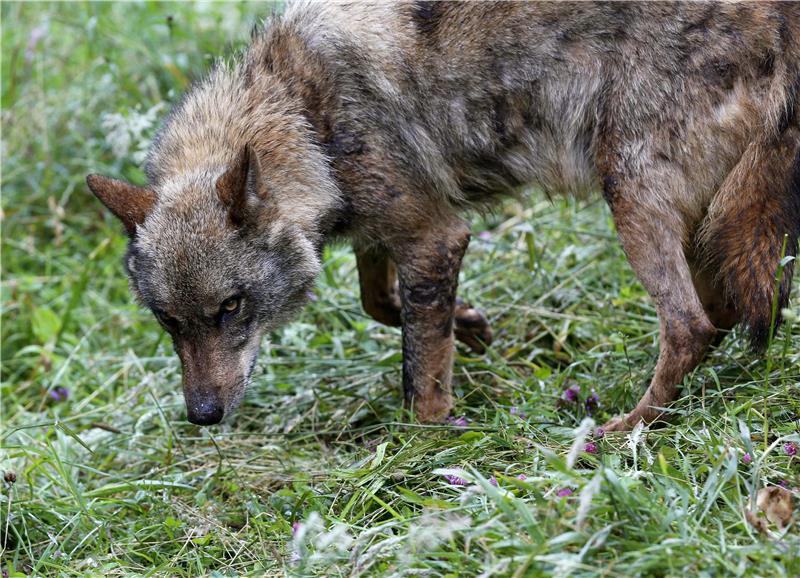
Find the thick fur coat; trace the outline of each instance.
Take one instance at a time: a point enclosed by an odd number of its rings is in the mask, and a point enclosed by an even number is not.
[[[127,261],[133,292],[156,313],[173,336],[184,367],[184,383],[190,420],[212,424],[235,407],[249,378],[261,335],[296,310],[319,271],[321,247],[333,239],[349,238],[357,253],[364,306],[378,321],[403,325],[405,397],[424,421],[442,421],[452,407],[450,384],[454,335],[479,350],[492,338],[482,314],[456,298],[457,273],[470,237],[463,213],[533,185],[553,195],[603,191],[633,269],[656,303],[661,325],[659,358],[649,390],[632,412],[606,425],[611,430],[655,419],[720,331],[744,323],[756,348],[766,345],[788,300],[793,267],[790,261],[780,268],[781,256],[796,254],[800,223],[800,3],[618,3],[431,2],[390,3],[294,3],[255,34],[247,51],[191,89],[165,122],[148,157],[146,188],[90,175],[91,190],[124,222],[132,238]],[[220,304],[236,298],[236,315],[221,318]]]

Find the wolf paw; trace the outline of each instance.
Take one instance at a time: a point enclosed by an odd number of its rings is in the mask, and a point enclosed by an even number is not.
[[[635,425],[640,420],[630,414],[627,414],[613,418],[600,427],[604,433],[615,432],[624,432],[632,430]]]
[[[493,333],[488,321],[483,313],[460,299],[457,299],[455,312],[454,327],[454,334],[457,339],[466,345],[475,353],[481,354],[486,351],[486,346],[491,344],[493,337]]]

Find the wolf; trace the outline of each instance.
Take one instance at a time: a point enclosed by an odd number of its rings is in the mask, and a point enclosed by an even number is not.
[[[451,381],[455,338],[480,351],[493,337],[484,314],[456,298],[459,269],[471,236],[466,215],[532,186],[552,195],[602,191],[632,269],[655,303],[660,324],[658,357],[650,385],[635,408],[604,425],[607,432],[657,420],[715,340],[742,323],[754,348],[762,350],[774,334],[788,300],[800,227],[800,3],[654,3],[484,2],[320,3],[297,1],[254,33],[248,49],[194,85],[166,118],[148,154],[145,186],[96,175],[87,176],[88,187],[123,223],[130,238],[125,262],[132,291],[171,335],[183,369],[183,388],[189,422],[215,425],[238,406],[252,372],[262,336],[291,317],[305,301],[321,268],[320,255],[325,244],[348,239],[356,254],[363,308],[378,322],[402,327],[402,380],[406,402],[422,422],[441,422],[453,408]]]

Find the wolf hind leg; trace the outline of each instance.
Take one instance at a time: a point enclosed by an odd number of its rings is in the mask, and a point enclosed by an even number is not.
[[[359,279],[362,305],[365,311],[378,322],[390,326],[401,326],[401,304],[396,267],[386,251],[377,246],[365,249],[355,249]],[[454,336],[476,353],[484,353],[487,345],[492,343],[493,334],[489,323],[484,314],[458,297],[455,304],[454,321]]]
[[[714,273],[699,265],[694,261],[690,260],[693,283],[707,316],[718,332],[712,344],[715,347],[719,345],[728,333],[739,321],[735,306],[732,301],[726,294],[722,285],[715,277]]]
[[[624,416],[613,419],[603,426],[604,431],[629,430],[639,422],[650,423],[661,417],[663,407],[676,399],[684,377],[700,363],[716,334],[716,330],[705,309],[694,284],[690,267],[683,250],[684,225],[680,213],[668,211],[662,206],[647,206],[625,194],[637,192],[635,188],[625,190],[624,186],[616,190],[611,207],[621,242],[635,273],[655,302],[660,325],[658,361],[649,387],[634,409]]]
[[[359,278],[361,302],[365,312],[377,321],[388,326],[401,326],[401,306],[395,265],[384,250],[374,247],[365,249],[356,249],[355,252]]]

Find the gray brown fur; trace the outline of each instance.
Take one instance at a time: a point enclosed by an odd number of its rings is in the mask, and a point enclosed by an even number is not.
[[[222,65],[189,92],[166,121],[149,155],[147,189],[130,188],[127,201],[120,182],[93,176],[89,186],[132,232],[128,263],[132,288],[145,304],[176,320],[171,330],[183,363],[187,407],[220,404],[228,414],[242,396],[262,334],[297,310],[320,268],[320,250],[329,240],[348,238],[357,252],[364,308],[380,322],[403,325],[403,380],[407,399],[424,421],[441,421],[450,412],[453,333],[477,349],[492,336],[483,315],[455,299],[459,266],[470,237],[463,213],[531,185],[552,194],[603,191],[633,269],[655,301],[661,324],[659,360],[649,389],[633,412],[606,425],[613,430],[656,419],[660,408],[675,398],[684,376],[698,365],[719,330],[745,323],[755,346],[763,346],[771,332],[773,292],[785,235],[787,255],[796,254],[800,223],[800,4],[424,2],[385,4],[295,2],[254,37],[247,51],[231,65]],[[241,310],[224,324],[214,320],[221,303],[233,294],[243,294]],[[787,304],[792,274],[791,263],[780,278],[778,310]]]

